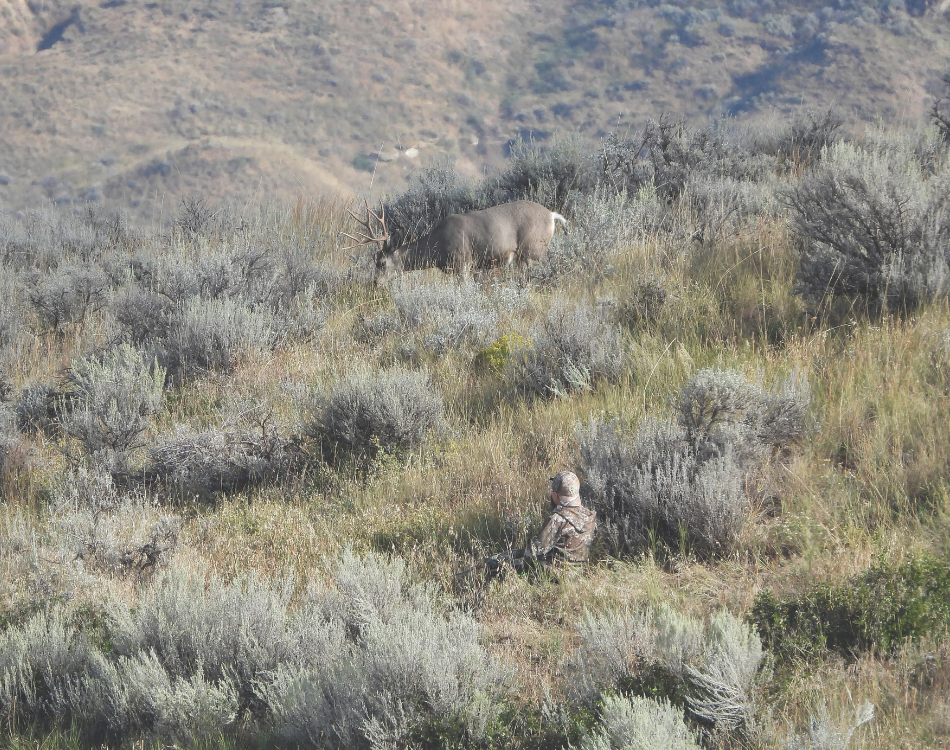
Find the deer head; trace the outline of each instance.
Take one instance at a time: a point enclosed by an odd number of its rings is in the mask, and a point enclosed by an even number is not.
[[[359,231],[357,236],[346,233],[342,235],[353,240],[354,244],[344,247],[344,252],[366,245],[373,244],[377,245],[375,260],[377,271],[376,280],[379,284],[381,270],[386,267],[386,261],[392,258],[393,254],[385,252],[385,247],[390,238],[385,221],[385,206],[381,203],[380,214],[376,214],[368,205],[368,201],[364,200],[367,215],[365,221],[348,208],[347,211],[356,222],[365,229],[365,232]],[[382,232],[377,237],[377,229]],[[391,269],[386,275],[391,275]]]

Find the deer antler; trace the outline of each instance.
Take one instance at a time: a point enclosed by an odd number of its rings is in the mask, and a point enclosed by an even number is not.
[[[347,208],[347,211],[355,221],[365,228],[367,233],[360,232],[358,237],[344,232],[342,235],[352,240],[356,243],[342,249],[344,252],[368,244],[379,244],[381,248],[383,243],[389,239],[385,221],[385,207],[381,202],[381,215],[377,215],[368,205],[368,200],[364,199],[367,215],[365,222],[351,210]],[[372,222],[375,219],[382,229],[382,236],[378,237],[373,236],[374,234]]]

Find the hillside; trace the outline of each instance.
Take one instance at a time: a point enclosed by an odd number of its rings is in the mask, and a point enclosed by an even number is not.
[[[724,112],[763,122],[782,122],[796,111],[836,106],[854,130],[878,116],[887,122],[918,121],[950,54],[947,2],[812,2],[570,2],[424,0],[397,3],[273,0],[242,2],[33,2],[2,0],[0,7],[0,210],[16,210],[48,202],[99,201],[151,220],[167,219],[188,194],[242,206],[312,194],[398,190],[411,173],[448,155],[469,175],[500,165],[511,139],[521,136],[543,141],[555,132],[578,132],[594,137],[608,131],[626,132],[668,111],[696,120]]]

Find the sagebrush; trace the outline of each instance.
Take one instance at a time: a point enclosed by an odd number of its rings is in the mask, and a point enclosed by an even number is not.
[[[809,430],[807,408],[810,400],[807,387],[792,376],[773,394],[750,383],[737,371],[702,370],[681,390],[675,420],[648,419],[630,435],[619,421],[594,421],[580,432],[580,460],[591,493],[590,502],[598,512],[607,533],[619,550],[635,551],[658,543],[670,550],[712,556],[732,553],[748,520],[753,494],[777,453]]]

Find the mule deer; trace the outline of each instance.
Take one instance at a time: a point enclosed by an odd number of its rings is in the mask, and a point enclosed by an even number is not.
[[[466,277],[472,269],[508,266],[517,261],[524,270],[532,261],[544,259],[558,220],[567,225],[564,217],[534,202],[521,200],[467,213],[450,215],[444,219],[427,234],[415,241],[394,248],[385,225],[385,210],[378,215],[366,206],[368,218],[364,222],[351,212],[352,216],[367,230],[358,237],[344,235],[357,242],[348,249],[366,244],[377,244],[375,283],[380,284],[397,272],[436,267],[445,272],[455,271]],[[372,224],[373,220],[383,232],[379,237]]]

